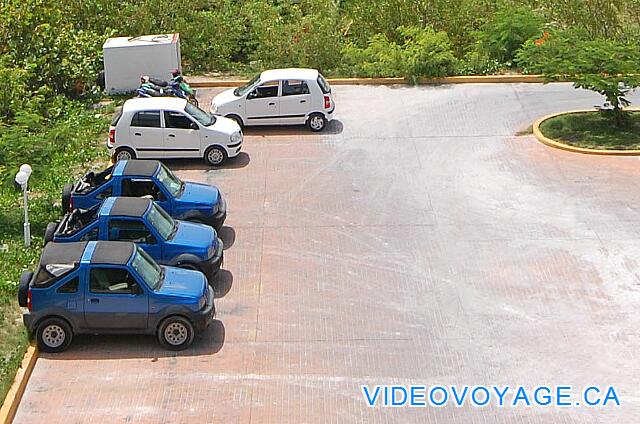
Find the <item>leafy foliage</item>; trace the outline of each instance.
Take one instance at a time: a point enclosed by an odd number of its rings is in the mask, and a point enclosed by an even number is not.
[[[625,97],[632,89],[640,86],[640,51],[636,46],[613,40],[592,40],[584,38],[584,33],[568,31],[551,34],[548,38],[528,41],[516,57],[518,62],[526,71],[544,74],[548,80],[569,80],[574,83],[574,87],[588,89],[605,96],[607,102],[604,107],[612,107],[611,113],[618,125],[623,124],[622,108],[631,104]]]
[[[479,41],[478,45],[480,49],[486,52],[488,57],[501,63],[506,63],[512,61],[516,52],[526,41],[532,37],[540,34],[544,23],[543,18],[527,7],[519,6],[517,7],[508,7],[500,10],[483,25],[482,29],[479,33]]]
[[[430,28],[404,27],[399,27],[397,31],[401,40],[401,44],[389,40],[385,35],[377,34],[372,37],[367,47],[363,49],[351,44],[346,46],[343,52],[344,57],[352,62],[346,62],[355,75],[376,76],[402,76],[415,80],[420,77],[440,77],[452,74],[456,68],[457,60],[453,54],[447,34],[443,32],[437,32]]]

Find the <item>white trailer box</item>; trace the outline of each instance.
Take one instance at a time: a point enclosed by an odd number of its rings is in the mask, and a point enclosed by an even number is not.
[[[172,34],[150,35],[135,37],[120,37],[107,39],[103,46],[105,81],[105,91],[110,94],[126,93],[134,91],[140,84],[140,78],[143,74],[167,80],[171,79],[171,71],[175,69],[181,70],[181,59],[179,33]]]

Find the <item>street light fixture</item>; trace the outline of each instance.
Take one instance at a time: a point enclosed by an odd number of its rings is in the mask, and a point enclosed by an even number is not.
[[[24,222],[23,226],[25,247],[29,247],[31,243],[30,228],[28,213],[28,181],[31,174],[32,170],[31,166],[27,164],[23,164],[20,168],[15,177],[15,182],[19,185],[23,192],[24,204]]]

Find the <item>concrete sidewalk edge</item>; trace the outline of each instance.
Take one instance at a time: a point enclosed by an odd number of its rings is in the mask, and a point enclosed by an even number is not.
[[[640,150],[621,150],[591,149],[583,148],[569,145],[544,136],[540,129],[540,125],[545,121],[554,117],[569,114],[595,112],[595,109],[581,109],[561,112],[544,116],[535,121],[533,125],[533,133],[537,140],[547,146],[575,153],[595,155],[628,156],[635,156],[640,155]],[[638,112],[640,109],[636,108],[627,108],[626,111]]]
[[[545,81],[543,77],[539,75],[488,75],[484,76],[457,76],[438,78],[422,78],[417,82],[420,84],[450,84],[473,83],[544,83]],[[401,78],[328,78],[330,85],[386,85],[407,84],[411,83],[408,79],[400,77]],[[236,87],[245,84],[249,80],[235,80],[209,79],[195,76],[185,77],[189,82],[190,86],[197,88],[230,87]]]
[[[38,350],[34,344],[30,344],[26,351],[20,366],[17,371],[11,387],[8,392],[0,409],[0,424],[8,424],[12,423],[32,372],[38,356]]]

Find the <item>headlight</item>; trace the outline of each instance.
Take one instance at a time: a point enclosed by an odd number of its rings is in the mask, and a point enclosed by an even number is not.
[[[240,132],[236,132],[231,135],[231,142],[234,143],[238,143],[242,141],[242,135]]]
[[[215,102],[213,102],[212,101],[210,110],[212,113],[216,113],[217,109],[217,106]]]
[[[202,297],[199,302],[199,310],[202,310],[206,305],[206,294],[205,292],[205,296]]]

